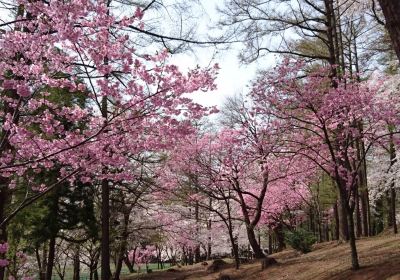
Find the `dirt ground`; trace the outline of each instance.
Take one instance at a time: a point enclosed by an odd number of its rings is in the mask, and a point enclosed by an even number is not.
[[[237,270],[232,265],[228,265],[218,272],[214,273],[207,272],[205,267],[200,264],[181,268],[174,268],[174,271],[164,271],[156,272],[144,275],[134,275],[124,278],[124,280],[192,280],[198,279],[209,280],[216,280],[222,274],[226,274],[230,276],[232,280],[261,280],[265,279],[272,280],[308,280],[312,279],[321,280],[345,280],[349,279],[356,280],[400,280],[400,235],[387,235],[383,236],[363,239],[357,241],[357,245],[361,269],[356,271],[351,271],[350,249],[348,244],[339,244],[336,242],[329,242],[316,245],[313,251],[310,253],[302,255],[292,250],[288,250],[272,255],[279,263],[269,267],[261,272],[261,265],[259,261],[241,265],[241,269]]]

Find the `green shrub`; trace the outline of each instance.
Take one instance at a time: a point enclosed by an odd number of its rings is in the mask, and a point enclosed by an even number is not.
[[[312,233],[306,230],[300,228],[290,232],[287,232],[285,235],[286,242],[294,249],[303,253],[306,253],[311,252],[312,246],[316,241],[316,239]]]

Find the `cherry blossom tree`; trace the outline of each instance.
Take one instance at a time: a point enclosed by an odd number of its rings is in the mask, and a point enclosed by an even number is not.
[[[2,98],[2,125],[0,153],[1,193],[0,222],[2,226],[1,239],[6,239],[6,223],[21,209],[32,203],[56,187],[59,183],[67,180],[72,183],[76,180],[101,184],[103,192],[102,277],[107,280],[110,274],[109,265],[109,213],[109,189],[112,182],[132,180],[131,156],[144,150],[151,151],[165,148],[180,134],[187,133],[190,125],[184,118],[197,118],[208,112],[183,94],[201,90],[214,89],[213,81],[217,67],[208,69],[195,69],[184,75],[176,66],[167,64],[168,53],[164,49],[159,52],[147,53],[135,48],[135,34],[123,31],[134,26],[140,30],[144,28],[143,11],[139,8],[128,14],[120,14],[110,6],[110,2],[96,1],[16,1],[18,11],[16,19],[1,25],[9,28],[0,35],[1,55],[1,71],[0,75]],[[91,101],[87,107],[62,107],[48,97],[54,88],[63,88],[70,92],[84,92]],[[28,183],[29,196],[16,208],[6,215],[4,207],[9,198],[8,193],[19,182],[14,173]],[[55,165],[60,166],[60,175],[57,181],[48,185],[34,186],[31,174]],[[58,120],[61,116],[73,125],[83,121],[86,126],[67,129],[66,125]]]
[[[388,123],[397,124],[397,113],[391,105],[377,98],[377,85],[369,85],[352,81],[343,82],[337,81],[338,87],[331,87],[331,80],[329,76],[329,69],[320,69],[306,73],[307,69],[305,64],[300,61],[285,60],[282,64],[259,78],[252,91],[252,96],[256,105],[257,111],[276,119],[279,128],[286,131],[287,135],[283,142],[287,153],[299,155],[311,161],[328,174],[335,181],[341,200],[342,207],[347,217],[353,269],[359,268],[355,239],[353,214],[355,206],[354,196],[357,184],[357,175],[362,165],[361,161],[356,152],[355,141],[361,140],[367,143],[366,151],[368,151],[373,143],[384,140],[388,133],[380,133],[380,127]],[[361,122],[364,129],[358,129]]]

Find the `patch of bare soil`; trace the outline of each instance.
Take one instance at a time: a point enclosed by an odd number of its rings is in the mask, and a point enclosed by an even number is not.
[[[255,261],[248,264],[241,265],[239,271],[230,265],[217,272],[208,272],[206,267],[199,264],[187,267],[179,268],[175,271],[171,272],[163,271],[140,276],[124,278],[134,280],[142,279],[151,280],[216,280],[222,274],[231,276],[231,280],[261,280],[265,279],[272,280],[308,280],[312,279],[319,280],[400,280],[400,235],[384,235],[378,237],[361,239],[357,241],[357,245],[361,269],[356,271],[351,270],[350,249],[348,244],[339,244],[336,242],[329,242],[316,245],[313,252],[306,254],[300,254],[292,250],[288,250],[272,255],[278,262],[279,264],[273,265],[262,271],[260,261]]]

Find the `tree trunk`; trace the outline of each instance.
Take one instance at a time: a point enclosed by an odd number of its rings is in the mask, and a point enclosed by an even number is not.
[[[361,184],[359,184],[355,192],[355,207],[356,225],[356,235],[358,239],[361,236],[362,232],[362,226],[360,208],[360,204],[359,193],[358,191],[361,186]]]
[[[38,266],[39,278],[41,280],[45,280],[45,274],[43,272],[42,264],[40,254],[40,246],[41,245],[37,244],[35,246],[35,254]],[[2,280],[1,277],[0,279]]]
[[[286,246],[284,240],[284,234],[282,224],[279,224],[275,229],[275,233],[277,238],[278,246],[278,252],[282,251]]]
[[[390,36],[392,42],[393,48],[400,62],[400,0],[379,0],[379,2],[385,17],[385,25],[388,32]]]
[[[42,260],[42,269],[40,273],[43,275],[43,279],[46,279],[46,271],[48,263],[47,260],[48,251],[47,250],[47,242],[43,243]]]
[[[212,249],[212,238],[211,236],[212,222],[210,217],[207,223],[208,238],[207,247],[207,260],[211,259]],[[209,202],[209,208],[212,209],[212,200],[210,197]]]
[[[339,225],[340,223],[338,209],[338,204],[336,201],[335,204],[333,206],[334,213],[335,225],[335,233],[333,239],[335,240],[339,240],[340,236],[340,227]]]
[[[102,200],[101,207],[101,230],[102,234],[101,239],[101,280],[107,280],[111,279],[110,260],[110,231],[109,227],[110,213],[110,206],[109,202],[110,196],[110,190],[109,183],[107,179],[102,179],[102,191],[101,196]]]
[[[52,278],[52,273],[54,264],[55,252],[56,238],[55,236],[50,239],[49,246],[48,258],[46,272],[46,280],[51,280]]]
[[[73,262],[73,280],[80,280],[80,251],[78,246],[77,246],[74,257]]]
[[[272,237],[272,233],[270,231],[272,230],[269,230],[268,235],[268,253],[269,255],[273,253],[273,249],[272,242],[273,242]]]
[[[229,237],[231,242],[232,250],[235,261],[235,268],[238,269],[239,269],[240,263],[239,257],[238,246],[237,242],[234,237],[233,234],[233,230],[231,229],[229,229]]]
[[[248,239],[251,247],[255,256],[255,258],[260,259],[265,258],[265,256],[261,249],[260,245],[257,241],[254,230],[252,227],[247,227],[246,230]]]
[[[357,253],[356,244],[356,240],[354,228],[354,220],[352,211],[349,209],[347,209],[348,217],[349,233],[349,237],[351,252],[352,269],[356,270],[359,269],[358,255]]]
[[[339,216],[340,240],[343,241],[348,241],[349,239],[349,229],[348,220],[346,217],[348,216],[347,209],[347,205],[346,198],[342,198],[342,196],[340,196],[339,199]]]

